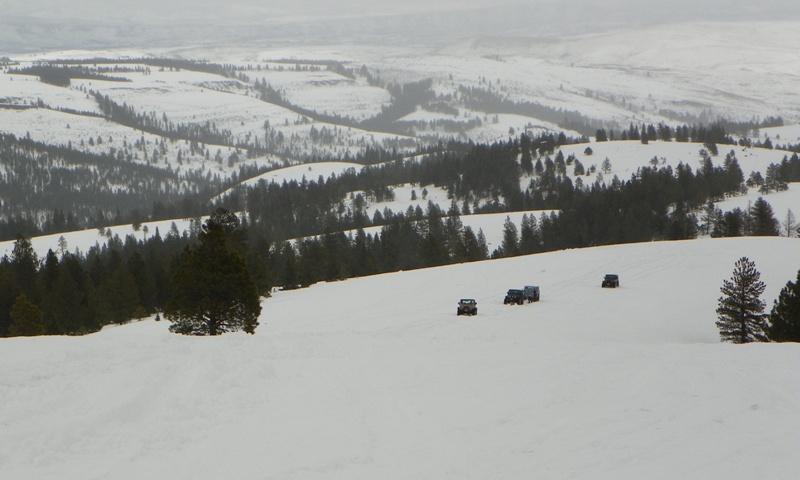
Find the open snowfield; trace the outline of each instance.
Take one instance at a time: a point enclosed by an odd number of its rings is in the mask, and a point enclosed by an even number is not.
[[[769,304],[800,267],[800,239],[741,238],[641,244],[576,250],[354,279],[288,292],[264,300],[261,324],[254,336],[231,334],[216,338],[181,337],[167,332],[168,323],[147,320],[85,336],[0,339],[0,460],[4,479],[262,479],[555,478],[584,479],[794,479],[800,476],[800,412],[797,344],[732,345],[719,343],[714,311],[722,280],[730,277],[735,260],[744,254],[754,261],[768,287],[763,297]],[[504,290],[526,284],[541,285],[542,302],[521,306],[502,306]],[[475,297],[479,305],[478,317],[456,317],[456,301],[462,297]],[[620,273],[620,289],[600,289],[603,273]]]

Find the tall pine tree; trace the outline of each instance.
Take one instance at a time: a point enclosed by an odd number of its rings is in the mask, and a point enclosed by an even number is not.
[[[756,236],[779,236],[779,221],[774,217],[774,213],[769,203],[760,196],[752,206],[750,210],[750,216],[752,223],[751,235]]]
[[[764,322],[761,314],[765,307],[765,303],[759,298],[765,288],[765,284],[760,281],[760,273],[755,269],[755,264],[746,257],[742,257],[736,262],[732,278],[724,281],[721,291],[723,296],[719,298],[717,311],[718,319],[716,324],[720,331],[721,341],[740,344],[758,341],[767,341],[767,337],[764,331]]]
[[[248,274],[244,261],[236,250],[235,242],[239,221],[235,214],[219,209],[205,223],[199,236],[200,245],[194,248],[187,247],[183,252],[173,280],[173,293],[165,310],[165,317],[172,322],[171,331],[189,335],[218,335],[229,332],[242,330],[252,334],[257,326],[261,308],[256,284]]]

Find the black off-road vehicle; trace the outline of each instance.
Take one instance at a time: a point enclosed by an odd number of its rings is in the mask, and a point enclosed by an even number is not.
[[[528,303],[534,302],[538,302],[540,299],[540,290],[539,286],[534,286],[526,285],[523,290],[523,292],[525,299]]]
[[[458,304],[457,315],[477,315],[477,304],[476,300],[472,299],[461,299]]]
[[[619,287],[619,276],[616,274],[606,274],[602,282],[601,286],[604,288],[614,288]]]
[[[505,295],[504,304],[513,304],[522,305],[525,300],[524,292],[520,289],[509,289],[506,296]]]

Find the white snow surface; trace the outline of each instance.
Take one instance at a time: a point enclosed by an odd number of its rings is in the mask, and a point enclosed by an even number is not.
[[[722,280],[730,277],[734,262],[744,254],[754,261],[768,287],[763,297],[769,305],[800,266],[800,239],[740,238],[637,244],[575,250],[368,277],[278,293],[263,302],[262,322],[255,335],[229,334],[215,339],[170,335],[167,322],[146,321],[107,329],[90,336],[0,339],[0,462],[4,479],[271,479],[548,478],[583,479],[796,479],[800,474],[799,346],[795,344],[720,344],[714,314]],[[505,289],[540,284],[542,302],[521,306],[502,306]],[[478,299],[478,316],[456,317],[456,301],[463,296]],[[600,289],[602,275],[609,272],[621,275],[620,289]]]

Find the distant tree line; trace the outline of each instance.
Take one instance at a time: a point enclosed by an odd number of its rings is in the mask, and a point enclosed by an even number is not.
[[[11,69],[6,72],[12,74],[38,76],[42,82],[58,86],[67,87],[70,85],[72,79],[79,79],[98,80],[116,82],[128,82],[131,80],[121,77],[116,77],[94,72],[86,67],[71,67],[48,64],[42,64],[23,68]]]
[[[584,135],[592,135],[602,122],[587,117],[576,111],[567,110],[552,107],[529,101],[513,101],[508,96],[490,88],[458,86],[459,102],[469,109],[486,112],[488,114],[500,113],[521,115],[540,119],[557,125],[562,128],[572,130]]]
[[[164,57],[115,58],[109,58],[97,57],[99,58],[81,59],[56,59],[46,63],[50,65],[91,65],[95,66],[104,64],[121,65],[145,65],[161,69],[180,70],[186,70],[206,73],[218,75],[230,78],[236,77],[238,69],[234,64],[220,64],[199,60]]]

